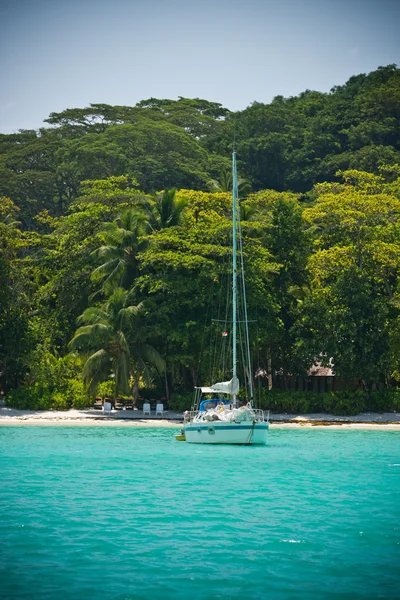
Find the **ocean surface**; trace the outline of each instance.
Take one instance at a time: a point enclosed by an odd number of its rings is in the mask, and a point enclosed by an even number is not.
[[[400,598],[400,433],[393,431],[366,431],[319,429],[271,429],[267,447],[201,446],[174,441],[175,428],[36,427],[0,427],[0,599],[98,600],[169,599],[264,599],[279,600]]]

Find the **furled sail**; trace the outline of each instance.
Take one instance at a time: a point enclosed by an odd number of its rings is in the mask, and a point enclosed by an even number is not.
[[[211,386],[214,392],[230,394],[233,395],[233,394],[237,395],[239,391],[239,380],[236,376],[229,381],[216,383]]]

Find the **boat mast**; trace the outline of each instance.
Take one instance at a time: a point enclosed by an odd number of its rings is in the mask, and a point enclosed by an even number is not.
[[[237,210],[238,188],[237,181],[236,158],[236,151],[234,147],[232,158],[232,215],[233,237],[232,241],[233,247],[233,273],[232,277],[233,309],[233,333],[232,337],[233,351],[233,378],[234,386],[237,379]],[[235,392],[232,397],[233,405],[235,408],[237,405],[237,395]]]
[[[243,300],[244,316],[246,349],[247,357],[248,379],[248,384],[250,396],[250,403],[253,408],[254,404],[254,396],[252,375],[252,371],[250,351],[249,328],[248,324],[247,307],[246,290],[245,279],[244,262],[242,240],[240,218],[240,212],[238,217],[239,227],[238,226],[239,234],[239,246],[241,261],[241,268],[242,286]]]

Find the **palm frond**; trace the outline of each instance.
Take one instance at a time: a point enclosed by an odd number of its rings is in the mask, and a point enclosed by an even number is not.
[[[104,291],[103,287],[90,294],[88,298],[90,304],[101,300],[104,298],[105,289]]]
[[[89,393],[94,393],[99,383],[106,380],[109,376],[111,364],[107,353],[103,348],[90,356],[86,362],[83,369],[83,380],[85,385],[88,389]]]
[[[84,350],[96,348],[100,345],[105,345],[110,337],[110,331],[108,326],[101,324],[95,324],[91,325],[87,325],[79,328],[70,342],[69,347],[73,350]]]
[[[109,316],[107,312],[101,308],[92,306],[87,308],[79,318],[78,316],[77,323],[80,324],[90,324],[99,323],[108,324],[109,320]]]
[[[126,338],[125,334],[121,331],[117,331],[115,335],[115,341],[118,346],[119,350],[129,355],[129,345]]]
[[[126,268],[125,262],[122,260],[117,263],[114,269],[103,281],[103,288],[105,292],[109,294],[113,292],[115,285],[119,286],[123,278],[125,271],[125,266]]]
[[[143,302],[138,305],[134,306],[130,306],[123,308],[119,312],[119,320],[121,329],[132,324],[135,320],[138,315],[142,312],[143,308]]]
[[[118,258],[119,254],[117,249],[113,246],[109,245],[104,245],[92,251],[90,255],[99,258],[109,257],[114,258]]]
[[[186,199],[183,198],[178,200],[176,196],[176,188],[171,188],[164,191],[156,196],[155,208],[159,223],[159,227],[164,228],[173,226],[179,224],[183,212],[186,207],[187,203]]]
[[[92,280],[96,281],[101,279],[113,272],[115,268],[119,265],[120,261],[119,255],[117,258],[109,260],[100,265],[93,270],[91,276]]]
[[[129,394],[129,388],[130,366],[129,353],[123,352],[113,363],[115,373],[116,393],[119,394]]]
[[[140,361],[143,365],[147,363],[155,367],[160,375],[165,372],[165,360],[157,350],[152,346],[148,344],[144,343],[136,343],[131,348],[131,355],[136,361]]]

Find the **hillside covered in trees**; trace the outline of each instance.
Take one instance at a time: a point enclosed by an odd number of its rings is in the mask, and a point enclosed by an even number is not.
[[[256,103],[234,114],[219,104],[199,99],[145,100],[132,107],[98,104],[51,114],[44,129],[0,136],[0,389],[14,405],[29,407],[84,406],[98,392],[128,395],[146,385],[156,385],[163,395],[187,391],[201,379],[206,382],[212,361],[212,347],[207,343],[212,311],[217,306],[230,255],[230,158],[234,138],[238,155],[249,312],[257,321],[254,352],[258,371],[278,370],[283,376],[305,375],[317,356],[328,362],[332,356],[336,377],[351,379],[367,390],[395,387],[400,379],[400,337],[398,272],[400,253],[400,70],[391,64],[367,75],[358,75],[326,94],[309,90],[293,98],[276,97],[270,104]]]

